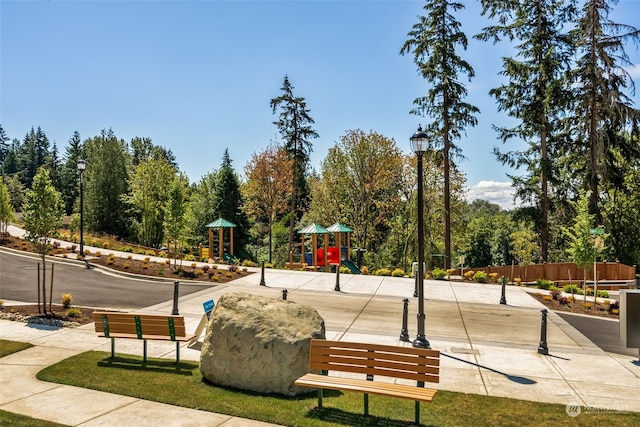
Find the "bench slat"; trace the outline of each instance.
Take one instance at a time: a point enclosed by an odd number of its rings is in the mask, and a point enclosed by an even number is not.
[[[355,379],[338,377],[333,377],[315,374],[307,374],[295,381],[296,385],[314,388],[318,388],[349,391],[365,393],[395,397],[426,402],[431,402],[436,394],[438,390],[407,385]]]
[[[181,341],[179,342],[189,341],[194,335],[189,335],[182,337],[178,337],[176,336],[174,340],[171,339],[171,337],[163,335],[155,335],[143,334],[141,340],[154,340],[175,341]],[[104,334],[99,334],[98,337],[116,338],[135,339],[139,339],[137,334],[118,333],[118,334],[111,333],[108,337]]]

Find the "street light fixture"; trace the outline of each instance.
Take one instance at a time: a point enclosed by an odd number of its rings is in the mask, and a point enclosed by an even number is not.
[[[412,150],[417,154],[418,205],[417,207],[418,213],[417,223],[418,231],[418,257],[417,280],[418,298],[417,331],[417,337],[412,343],[413,347],[430,349],[430,344],[425,335],[424,289],[424,218],[423,171],[423,156],[428,148],[428,136],[419,125],[417,132],[416,131],[410,138]]]
[[[84,225],[83,216],[83,173],[86,167],[86,161],[80,158],[77,162],[77,168],[79,172],[80,178],[80,252],[82,259],[84,259],[83,234]]]

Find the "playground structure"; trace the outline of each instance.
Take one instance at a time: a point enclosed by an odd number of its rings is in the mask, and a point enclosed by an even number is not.
[[[355,274],[359,274],[360,270],[356,264],[350,259],[350,233],[354,232],[352,229],[338,222],[327,228],[314,223],[297,232],[301,235],[301,248],[300,263],[293,263],[293,254],[290,252],[290,258],[287,264],[287,268],[301,268],[305,264],[307,269],[315,270],[322,269],[328,272],[331,266],[345,265]],[[305,252],[305,235],[311,235],[311,252]],[[335,246],[328,247],[328,238],[329,234],[333,234],[335,239]],[[323,235],[323,247],[318,247],[318,236]],[[342,234],[345,233],[347,246],[342,246]]]
[[[233,245],[234,237],[233,239],[235,225],[229,221],[222,218],[220,218],[206,225],[209,230],[209,247],[207,248],[200,247],[200,256],[204,258],[213,258],[213,229],[218,229],[218,258],[227,260],[226,255],[233,257],[234,249]],[[229,254],[224,253],[224,229],[229,229]]]

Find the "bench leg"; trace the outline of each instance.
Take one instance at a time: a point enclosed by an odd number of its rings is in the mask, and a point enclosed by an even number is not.
[[[364,415],[367,416],[369,415],[369,395],[366,393],[364,393]]]
[[[180,342],[178,341],[176,341],[176,364],[179,364],[180,362]]]
[[[113,338],[111,338],[111,359],[114,359],[115,355],[115,339]]]
[[[420,425],[420,403],[419,401],[415,401],[415,423],[416,425]]]
[[[317,391],[318,401],[318,407],[321,408],[323,407],[323,389],[319,388]]]
[[[143,340],[143,360],[145,364],[147,360],[147,341],[145,340]]]

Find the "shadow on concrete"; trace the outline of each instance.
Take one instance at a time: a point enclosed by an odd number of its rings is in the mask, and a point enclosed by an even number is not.
[[[467,361],[463,359],[447,354],[441,352],[441,355],[455,360],[475,366],[504,376],[511,381],[519,384],[526,385],[532,385],[537,383],[537,382],[529,378],[511,375],[476,363]]]

